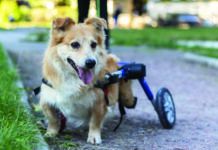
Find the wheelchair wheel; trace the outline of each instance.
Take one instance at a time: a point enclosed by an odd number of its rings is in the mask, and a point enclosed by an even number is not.
[[[174,103],[173,98],[170,92],[167,88],[162,88],[157,92],[156,99],[154,105],[157,113],[159,117],[159,119],[163,127],[163,128],[167,129],[171,129],[175,125],[176,119],[176,112]]]

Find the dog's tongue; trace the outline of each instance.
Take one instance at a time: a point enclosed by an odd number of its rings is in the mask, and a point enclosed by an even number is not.
[[[90,70],[85,69],[81,68],[77,68],[79,69],[79,76],[82,81],[86,84],[90,84],[92,82],[93,78],[93,72]]]

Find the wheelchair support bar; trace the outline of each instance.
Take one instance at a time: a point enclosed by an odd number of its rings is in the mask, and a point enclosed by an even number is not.
[[[144,78],[141,78],[140,77],[139,82],[141,85],[145,93],[150,101],[153,102],[154,98],[154,97],[151,90],[146,81]]]

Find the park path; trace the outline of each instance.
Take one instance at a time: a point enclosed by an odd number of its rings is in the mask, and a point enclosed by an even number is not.
[[[80,143],[79,149],[120,150],[133,149],[141,150],[145,149],[148,150],[152,149],[157,150],[184,150],[191,149],[206,150],[218,149],[218,130],[217,126],[218,118],[218,70],[216,69],[185,61],[183,57],[183,53],[176,51],[171,51],[166,49],[150,50],[146,47],[123,47],[117,46],[112,48],[112,52],[118,55],[122,60],[129,61],[136,61],[146,64],[147,68],[147,80],[151,88],[155,93],[159,87],[164,86],[168,87],[171,91],[173,95],[177,111],[177,122],[175,127],[171,130],[162,129],[156,114],[137,82],[133,82],[133,89],[135,94],[138,98],[138,104],[134,110],[127,110],[127,115],[119,129],[115,132],[112,131],[119,118],[119,114],[113,119],[106,123],[102,133],[103,143],[97,147],[86,143],[87,132],[79,131],[75,131],[72,133],[66,132],[54,140],[49,142],[51,149],[60,149],[61,143],[72,141]],[[44,50],[46,47],[46,43],[34,43],[22,42],[21,40],[27,33],[33,30],[23,30],[7,31],[0,32],[0,40],[7,49],[16,64],[26,88],[33,88],[39,85],[41,78],[41,63]]]

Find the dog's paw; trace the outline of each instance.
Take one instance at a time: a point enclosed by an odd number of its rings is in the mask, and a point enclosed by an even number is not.
[[[92,132],[90,133],[89,133],[88,137],[87,142],[93,144],[101,144],[102,143],[101,136],[99,132]]]
[[[47,131],[44,136],[50,138],[50,137],[54,137],[57,136],[58,132],[54,131]]]

